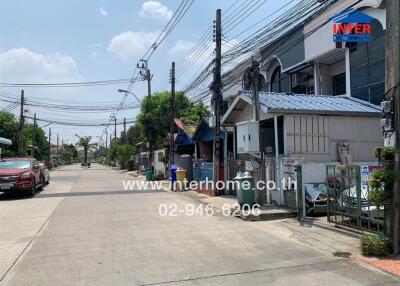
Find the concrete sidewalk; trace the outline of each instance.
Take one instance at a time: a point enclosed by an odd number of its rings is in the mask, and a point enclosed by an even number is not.
[[[306,246],[316,248],[322,251],[327,251],[332,253],[332,255],[349,255],[355,262],[372,266],[380,270],[385,271],[394,275],[400,276],[400,257],[383,257],[379,258],[362,256],[359,249],[360,243],[361,233],[338,227],[332,224],[328,223],[326,217],[309,217],[299,222],[297,218],[291,219],[282,219],[272,222],[257,222],[257,227],[273,229],[275,233],[281,233],[296,240],[301,243],[305,244]],[[228,196],[210,197],[200,193],[188,191],[183,194],[204,204],[209,204],[217,209],[221,209],[228,207],[234,210],[237,206],[237,200],[235,196]]]

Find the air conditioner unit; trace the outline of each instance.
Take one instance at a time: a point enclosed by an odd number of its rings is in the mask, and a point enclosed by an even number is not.
[[[306,75],[302,74],[293,74],[292,77],[292,86],[308,85],[306,84],[308,84],[308,80],[306,79]]]

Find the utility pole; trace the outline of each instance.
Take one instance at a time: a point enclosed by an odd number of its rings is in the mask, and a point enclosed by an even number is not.
[[[172,62],[170,77],[171,87],[171,94],[170,115],[170,143],[169,164],[169,168],[171,171],[171,167],[174,163],[174,127],[175,107],[175,62]]]
[[[149,68],[148,67],[148,62],[147,60],[141,59],[137,66],[140,70],[139,73],[143,78],[143,79],[147,81],[148,85],[148,100],[146,108],[146,111],[149,112],[149,108],[151,105],[151,81],[153,76],[152,75]],[[147,127],[149,131],[149,143],[148,164],[149,169],[152,165],[152,152],[153,148],[152,143],[152,134],[154,126],[153,127],[153,122],[149,122],[149,126]]]
[[[23,156],[24,154],[24,140],[23,136],[24,118],[24,90],[21,90],[20,109],[19,129],[18,148],[18,152],[20,156]]]
[[[57,152],[57,157],[59,154],[59,135],[57,132],[57,150],[56,148]]]
[[[126,144],[127,143],[126,138],[127,140],[126,129],[126,118],[124,118],[124,124],[123,122],[124,126],[124,139],[123,137],[124,141],[123,139],[124,142],[122,143]]]
[[[64,149],[64,139],[61,140],[62,145],[61,143],[62,153],[62,165],[64,165],[64,159],[65,161],[64,154],[65,156]]]
[[[214,67],[213,82],[211,86],[211,90],[213,94],[212,98],[212,102],[214,109],[214,119],[215,117],[214,134],[213,142],[214,156],[213,165],[214,187],[219,180],[220,166],[221,161],[220,138],[220,114],[221,108],[222,98],[221,65],[221,36],[222,32],[221,21],[221,9],[216,9],[216,19],[214,25],[215,56]]]
[[[114,139],[118,138],[117,137],[117,120],[115,115],[114,117]]]
[[[389,106],[390,111],[385,113],[385,117],[389,117],[389,127],[385,128],[385,145],[397,148],[397,151],[400,147],[400,4],[398,0],[386,0],[386,19],[387,23],[386,38],[386,76],[385,80],[386,102]],[[400,233],[400,158],[400,154],[396,153],[394,164],[395,179],[394,181],[391,223],[391,228],[390,233],[392,234],[394,254],[399,255]]]
[[[251,72],[250,73],[251,80],[251,84],[253,99],[252,97],[253,105],[253,118],[256,122],[260,120],[260,112],[259,91],[259,65],[258,61],[254,60],[252,60]]]
[[[170,190],[173,191],[174,187],[172,183],[172,166],[174,163],[174,147],[175,149],[174,142],[174,128],[175,106],[175,62],[172,62],[171,67],[170,74],[171,90],[170,111],[170,138],[169,159],[169,170],[171,178]]]
[[[36,138],[36,113],[34,113],[34,122],[32,132],[32,144],[31,157],[34,158],[35,149],[36,141],[35,136]]]
[[[48,168],[50,168],[51,154],[51,128],[49,128],[49,135],[48,139],[49,147],[49,155],[47,164]]]
[[[106,158],[106,162],[107,164],[108,150],[108,130],[107,129],[105,130],[106,134],[106,142],[105,149],[106,153],[105,151],[106,154],[105,156]]]

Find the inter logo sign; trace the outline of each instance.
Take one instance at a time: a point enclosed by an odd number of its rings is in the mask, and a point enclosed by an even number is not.
[[[347,42],[345,43],[367,42],[371,41],[371,23],[373,18],[366,14],[357,10],[352,9],[348,9],[332,17],[331,20],[334,22],[333,27],[333,41],[338,43]]]

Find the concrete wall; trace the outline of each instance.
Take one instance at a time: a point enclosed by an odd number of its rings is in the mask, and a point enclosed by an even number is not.
[[[304,35],[302,29],[298,29],[297,31],[291,32],[286,36],[278,40],[273,44],[267,47],[261,51],[261,60],[262,66],[267,65],[266,61],[271,58],[271,56],[279,59],[281,66],[283,72],[288,69],[304,61],[305,50],[304,41]]]
[[[345,61],[343,60],[332,64],[319,64],[319,73],[320,71],[319,86],[320,86],[319,95],[333,95],[333,77],[343,73],[345,73]]]
[[[373,153],[374,149],[377,147],[383,146],[382,131],[379,118],[354,118],[332,117],[329,121],[329,132],[331,156],[330,159],[334,161],[338,159],[336,144],[340,142],[347,142],[349,143],[353,161],[358,162],[374,161],[375,159]]]
[[[343,142],[347,142],[350,147],[352,158],[354,162],[365,162],[374,161],[373,152],[375,148],[383,145],[383,142],[379,118],[342,117],[332,116],[291,115],[286,115],[284,120],[286,143],[285,154],[299,156],[308,161],[324,162],[335,161],[339,160],[337,149],[337,144]]]

